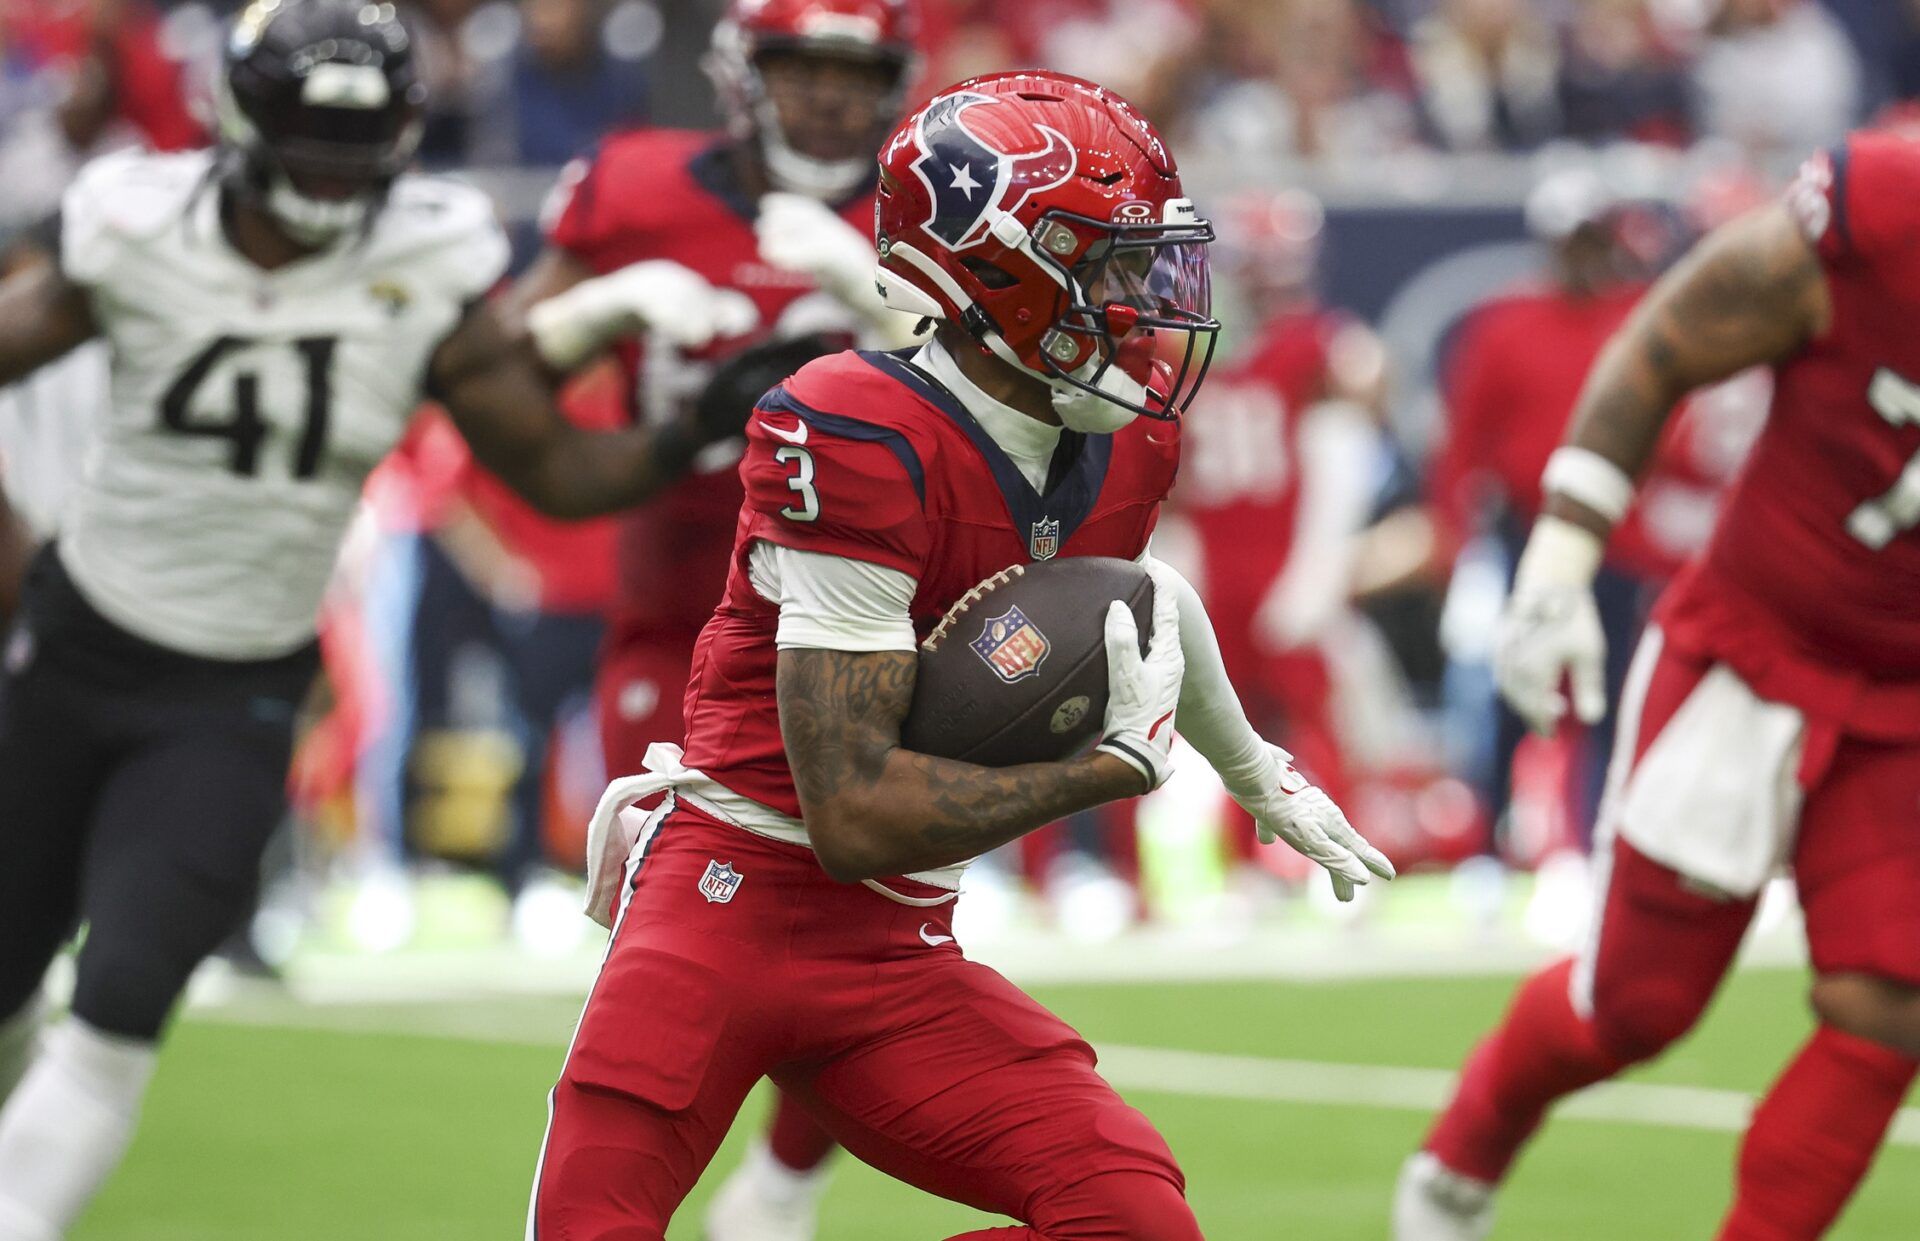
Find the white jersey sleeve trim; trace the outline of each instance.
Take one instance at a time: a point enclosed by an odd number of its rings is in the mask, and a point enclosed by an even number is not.
[[[858,652],[913,651],[917,645],[911,618],[911,605],[918,581],[900,570],[832,554],[799,550],[761,541],[755,543],[749,554],[749,580],[758,595],[780,606],[776,642],[778,649],[819,649]]]

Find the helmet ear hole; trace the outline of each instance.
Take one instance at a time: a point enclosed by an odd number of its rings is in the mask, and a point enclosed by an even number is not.
[[[976,257],[967,257],[962,260],[963,264],[988,290],[999,291],[1011,288],[1018,284],[1018,278],[1005,269],[989,261]]]

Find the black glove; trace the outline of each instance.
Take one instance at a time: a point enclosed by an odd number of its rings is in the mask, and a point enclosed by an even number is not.
[[[719,363],[714,375],[691,406],[692,421],[704,444],[741,435],[756,404],[772,388],[781,383],[809,361],[842,350],[844,338],[818,333],[773,339],[748,347]]]

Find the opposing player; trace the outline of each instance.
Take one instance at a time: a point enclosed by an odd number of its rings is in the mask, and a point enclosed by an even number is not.
[[[915,319],[883,306],[873,283],[874,151],[896,121],[917,66],[917,15],[907,0],[734,0],[716,28],[707,64],[728,121],[726,134],[648,128],[610,137],[594,158],[567,170],[547,215],[547,248],[514,291],[553,370],[572,373],[612,344],[624,369],[635,420],[650,424],[671,419],[704,389],[732,392],[744,413],[759,395],[811,356],[855,342],[894,346],[909,340]],[[737,441],[703,456],[687,479],[621,520],[617,595],[596,684],[606,768],[615,775],[640,771],[649,745],[683,738],[682,704],[696,641],[725,585],[742,493]],[[783,1106],[743,1167],[715,1198],[707,1227],[713,1241],[805,1241],[832,1142],[798,1109]],[[677,338],[687,315],[727,320],[718,340]],[[648,306],[637,326],[623,316],[629,298],[608,300],[610,290],[628,290]],[[745,369],[759,381],[731,387],[717,370]],[[756,354],[775,360],[774,369],[753,369]]]
[[[930,1192],[1023,1221],[968,1238],[1198,1238],[1178,1167],[1158,1134],[1097,1075],[1089,1047],[1058,1019],[960,951],[950,925],[966,860],[1062,815],[1153,788],[1166,776],[1172,717],[1263,824],[1329,868],[1341,890],[1392,870],[1248,723],[1226,681],[1204,609],[1178,576],[1155,564],[1155,628],[1145,657],[1124,606],[1107,617],[1113,699],[1100,748],[1076,759],[992,770],[903,751],[898,735],[914,689],[916,641],[983,575],[1052,555],[1141,556],[1175,469],[1179,423],[1212,347],[1204,247],[1212,232],[1183,195],[1171,155],[1137,111],[1099,86],[1038,71],[977,79],[941,95],[899,128],[882,150],[878,239],[888,303],[938,322],[934,340],[914,353],[842,353],[814,363],[768,394],[749,425],[743,510],[726,595],[701,637],[687,700],[687,750],[655,746],[647,774],[614,784],[596,814],[591,895],[603,917],[618,902],[618,927],[552,1101],[527,1234],[544,1238],[660,1238],[756,1080],[769,1075],[859,1157]],[[638,826],[624,807],[663,788],[672,794]]]
[[[1395,1211],[1399,1241],[1482,1238],[1491,1226],[1493,1192],[1553,1101],[1660,1053],[1695,1023],[1728,968],[1768,876],[1790,864],[1806,918],[1818,1028],[1758,1107],[1741,1148],[1734,1202],[1719,1235],[1722,1241],[1801,1241],[1824,1234],[1863,1175],[1920,1063],[1920,561],[1920,347],[1909,328],[1920,219],[1920,147],[1897,137],[1863,135],[1809,164],[1786,197],[1717,229],[1659,284],[1598,359],[1569,435],[1544,472],[1546,503],[1521,560],[1495,663],[1504,694],[1520,714],[1545,731],[1564,715],[1563,676],[1583,720],[1601,714],[1603,643],[1589,589],[1608,531],[1624,512],[1668,414],[1687,392],[1755,365],[1770,365],[1778,382],[1769,417],[1708,545],[1661,598],[1629,673],[1595,851],[1605,893],[1588,946],[1525,982],[1500,1028],[1470,1056],[1458,1092],[1402,1175]]]
[[[441,399],[479,457],[531,501],[558,515],[586,515],[637,501],[677,474],[712,434],[694,422],[594,436],[559,416],[538,363],[480,301],[505,267],[508,246],[486,199],[471,189],[403,174],[418,135],[422,100],[407,33],[388,7],[347,0],[260,0],[235,21],[222,70],[220,149],[178,156],[116,155],[86,168],[63,200],[57,261],[0,284],[0,384],[98,337],[112,348],[107,407],[96,412],[86,472],[63,506],[55,545],[36,560],[0,676],[0,1141],[0,1239],[48,1241],[65,1231],[118,1160],[132,1131],[163,1027],[191,971],[249,908],[263,846],[279,817],[294,714],[315,672],[314,612],[365,474],[399,437],[425,392]],[[39,981],[78,919],[87,923],[70,1016],[40,1038]]]

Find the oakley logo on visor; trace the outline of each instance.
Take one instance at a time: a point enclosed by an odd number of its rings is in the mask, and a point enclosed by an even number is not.
[[[967,127],[964,115],[971,109],[999,104],[997,98],[975,92],[957,92],[935,101],[923,113],[914,133],[921,154],[911,167],[929,191],[935,208],[926,230],[952,250],[964,249],[982,240],[999,214],[1016,212],[1031,195],[1065,182],[1074,172],[1077,157],[1071,144],[1058,131],[1043,125],[1036,127],[1047,137],[1047,147],[1039,152],[1014,156],[996,150]],[[1015,178],[1023,175],[1035,178],[1012,203],[1005,201]]]

